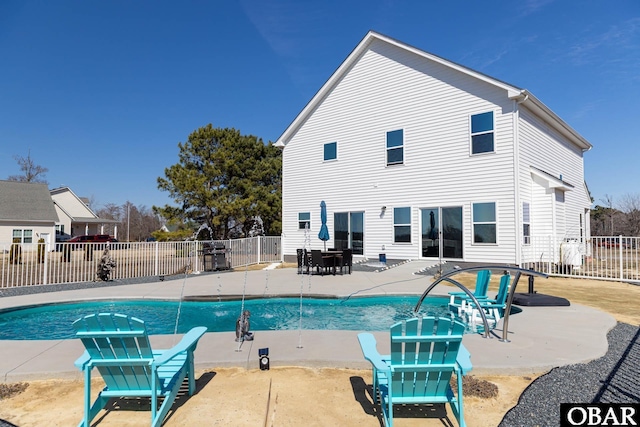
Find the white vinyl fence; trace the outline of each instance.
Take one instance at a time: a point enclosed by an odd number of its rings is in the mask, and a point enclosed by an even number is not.
[[[281,238],[277,236],[261,236],[243,239],[204,241],[148,242],[124,243],[108,243],[109,255],[117,263],[110,278],[114,280],[150,276],[169,276],[190,271],[210,271],[226,268],[236,268],[254,264],[277,262],[281,261]],[[96,272],[105,247],[105,243],[56,243],[54,247],[47,248],[43,242],[31,244],[0,244],[0,289],[21,286],[44,285],[95,281],[97,277]]]
[[[555,276],[602,279],[628,282],[640,284],[640,237],[608,236],[597,236],[585,241],[574,239],[532,238],[530,244],[522,246],[522,268],[530,268]]]

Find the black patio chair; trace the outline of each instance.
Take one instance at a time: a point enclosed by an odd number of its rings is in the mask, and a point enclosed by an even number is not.
[[[318,274],[324,275],[325,271],[327,271],[329,267],[333,267],[334,257],[323,256],[320,250],[311,250],[311,268],[316,270]]]
[[[343,269],[348,267],[348,273],[351,274],[352,266],[353,250],[349,248],[342,250],[342,255],[337,255],[336,260],[336,267],[340,267],[340,273],[343,274]]]
[[[303,268],[302,273],[310,274],[311,260],[311,253],[305,249],[303,251]]]

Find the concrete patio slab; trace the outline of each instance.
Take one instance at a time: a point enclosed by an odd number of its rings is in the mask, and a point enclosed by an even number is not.
[[[432,264],[422,261],[413,261],[382,272],[354,272],[350,275],[309,276],[296,274],[296,269],[283,269],[210,273],[168,278],[149,283],[109,286],[7,297],[0,298],[0,310],[29,305],[99,299],[179,299],[183,297],[245,295],[269,296],[276,295],[334,295],[342,298],[351,295],[416,295],[416,300],[432,281],[432,277],[414,274]],[[554,367],[585,362],[601,357],[607,350],[607,332],[617,324],[613,317],[598,310],[574,304],[568,307],[522,307],[522,312],[509,318],[509,342],[503,342],[496,337],[490,338],[469,334],[463,340],[471,354],[475,374],[528,374],[545,372]],[[238,366],[252,369],[258,367],[258,348],[269,347],[271,366],[302,366],[356,368],[370,368],[369,363],[363,359],[356,336],[359,331],[340,331],[290,330],[286,331],[255,331],[255,339],[238,346],[233,332],[208,333],[201,339],[196,352],[196,368],[201,369],[229,366]],[[0,381],[9,382],[33,379],[82,377],[72,363],[84,351],[79,340],[25,341],[0,341]],[[168,348],[180,339],[176,335],[159,335],[151,337],[154,348]],[[382,353],[389,351],[388,332],[374,332]],[[454,288],[438,285],[431,294],[445,295]],[[502,337],[500,325],[493,333]]]

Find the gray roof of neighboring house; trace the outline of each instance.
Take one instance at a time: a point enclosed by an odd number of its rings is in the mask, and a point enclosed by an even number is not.
[[[6,181],[0,180],[0,221],[5,220],[21,221],[25,222],[38,221],[46,221],[57,222],[58,218],[47,184],[13,181]]]

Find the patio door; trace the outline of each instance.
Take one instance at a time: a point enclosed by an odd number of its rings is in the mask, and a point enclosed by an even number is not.
[[[427,258],[448,258],[463,259],[463,240],[462,207],[437,207],[433,208],[421,208],[421,256]]]
[[[339,250],[347,248],[353,248],[353,254],[359,255],[363,255],[364,239],[364,212],[336,212],[334,215],[334,233],[335,247]]]

